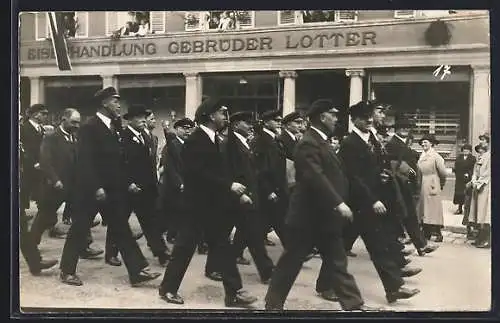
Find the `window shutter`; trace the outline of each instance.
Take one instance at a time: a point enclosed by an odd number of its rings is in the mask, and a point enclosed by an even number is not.
[[[415,10],[395,10],[394,13],[394,18],[414,18],[415,16]]]
[[[117,30],[118,30],[119,26],[118,25],[118,12],[106,12],[106,35],[110,35]]]
[[[88,17],[88,12],[78,11],[76,12],[75,13],[75,19],[78,23],[78,27],[76,31],[76,36],[79,37],[88,37],[88,30],[89,26]]]
[[[48,26],[47,13],[45,12],[37,12],[36,15],[36,27],[37,25],[36,34],[36,39],[39,40],[44,40],[49,36],[48,31]]]
[[[358,12],[355,10],[337,10],[339,11],[335,11],[335,16],[336,14],[335,20],[338,21],[357,21]]]
[[[190,31],[199,30],[201,26],[200,21],[200,12],[196,12],[190,11],[192,12],[186,12],[185,15],[185,29],[186,31]]]
[[[279,11],[278,13],[279,19],[279,23],[280,25],[284,25],[295,24],[296,20],[296,12],[293,10],[286,10],[284,11]]]
[[[151,30],[155,33],[165,33],[165,11],[151,11],[150,14],[150,22]]]
[[[252,11],[238,11],[238,21],[241,28],[250,28],[254,26],[254,12]]]

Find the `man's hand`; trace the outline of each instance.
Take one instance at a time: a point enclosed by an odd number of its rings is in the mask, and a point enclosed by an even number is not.
[[[59,180],[54,184],[54,188],[59,189],[57,190],[62,190],[64,187],[63,183]]]
[[[373,208],[376,214],[379,215],[384,215],[387,211],[386,207],[385,206],[381,201],[378,201],[374,203]]]
[[[238,195],[242,195],[246,189],[246,187],[240,183],[234,182],[231,186],[231,191],[232,191]]]
[[[268,196],[268,200],[272,201],[276,201],[278,198],[277,194],[274,192],[273,192]]]
[[[99,188],[96,192],[96,199],[99,201],[104,201],[106,198],[106,194],[103,188]]]
[[[240,203],[243,204],[253,204],[253,202],[249,196],[245,194],[244,194],[242,195],[241,195],[240,199]]]
[[[34,166],[35,169],[38,170],[40,169],[40,163],[36,163]]]
[[[128,188],[129,192],[134,193],[140,192],[141,191],[140,187],[138,187],[135,183],[131,183],[133,184],[130,184]]]
[[[340,214],[343,217],[351,221],[353,220],[353,214],[351,210],[348,205],[343,202],[337,206],[336,209]]]

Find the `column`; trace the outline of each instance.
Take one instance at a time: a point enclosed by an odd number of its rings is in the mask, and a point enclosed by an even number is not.
[[[102,85],[103,89],[111,86],[115,88],[118,92],[119,91],[118,82],[116,75],[101,75],[101,76],[103,83]]]
[[[44,79],[39,77],[30,77],[30,105],[32,105],[38,103],[44,103],[45,97],[45,90]]]
[[[279,71],[280,78],[284,78],[283,102],[283,117],[290,113],[295,111],[296,97],[296,88],[295,81],[297,77],[297,71]]]
[[[185,73],[184,74],[186,82],[185,99],[185,116],[193,120],[195,116],[196,108],[201,104],[202,100],[202,79],[199,73],[195,72]]]
[[[362,100],[363,94],[363,77],[365,74],[363,69],[347,69],[345,73],[347,77],[350,77],[350,88],[349,103],[349,107],[357,103]],[[350,132],[352,129],[352,121],[349,115],[349,120],[348,131]]]
[[[473,88],[472,95],[472,105],[470,109],[469,117],[471,118],[469,136],[470,134],[470,141],[474,147],[479,142],[478,137],[482,133],[491,131],[490,118],[491,114],[490,107],[491,98],[490,79],[490,66],[472,66],[473,71],[472,76],[473,77],[472,84]]]

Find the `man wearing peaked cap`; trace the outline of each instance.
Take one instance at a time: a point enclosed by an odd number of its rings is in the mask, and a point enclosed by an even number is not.
[[[186,117],[181,119],[180,119],[175,122],[173,126],[175,128],[173,129],[180,127],[186,128],[187,127],[192,128],[196,126],[195,122],[190,119]]]
[[[195,122],[205,121],[213,114],[220,110],[224,112],[223,115],[227,118],[226,113],[227,115],[227,107],[223,105],[221,100],[216,97],[207,97],[198,107],[195,113]],[[224,125],[221,124],[217,126],[221,129],[217,129],[218,132],[223,129],[225,125],[225,122]]]
[[[110,97],[120,98],[117,91],[114,87],[106,87],[106,88],[99,90],[94,94],[95,99],[101,101],[106,99]]]
[[[339,111],[334,105],[332,101],[327,99],[319,99],[315,101],[311,104],[311,105],[307,112],[308,117],[316,116],[320,115],[322,113],[327,112],[338,113]]]
[[[140,104],[132,104],[128,109],[127,113],[124,114],[123,118],[126,120],[130,120],[134,118],[135,117],[143,116],[145,117],[151,113],[151,110],[147,109],[144,105]]]
[[[240,112],[236,112],[230,115],[230,122],[233,123],[240,121],[252,122],[253,116],[252,112],[248,111],[238,111]]]
[[[304,120],[301,114],[295,111],[290,113],[284,117],[282,123],[284,128],[280,136],[280,140],[281,140],[284,146],[285,151],[287,158],[293,161],[293,154],[295,146],[298,141],[302,135],[303,129],[303,124]]]

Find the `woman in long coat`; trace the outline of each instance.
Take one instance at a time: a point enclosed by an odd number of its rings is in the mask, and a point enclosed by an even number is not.
[[[455,187],[453,203],[459,206],[455,214],[463,214],[463,206],[465,202],[465,196],[466,184],[471,180],[473,172],[476,159],[472,154],[472,146],[466,143],[461,149],[461,153],[456,159],[453,170],[455,174]]]
[[[482,155],[478,157],[472,179],[469,184],[472,189],[472,195],[469,213],[469,222],[475,222],[480,226],[480,230],[475,242],[475,245],[480,248],[486,248],[490,247],[491,206],[491,193],[490,189],[491,183],[491,162],[490,158],[491,156],[489,151],[485,151]]]
[[[443,216],[443,209],[441,192],[446,179],[446,170],[443,158],[433,148],[438,142],[433,135],[427,134],[421,138],[419,142],[423,149],[423,151],[418,161],[418,165],[421,189],[417,208],[417,212],[419,219],[423,225],[424,236],[429,240],[435,234],[437,242],[442,242],[443,238],[441,231],[444,223]]]

